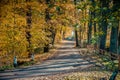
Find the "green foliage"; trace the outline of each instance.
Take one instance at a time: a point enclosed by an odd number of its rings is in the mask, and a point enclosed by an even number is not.
[[[101,59],[100,57],[102,64],[104,64],[106,70],[112,70],[112,71],[118,68],[118,64],[117,66],[118,62],[117,60],[111,60],[111,58],[107,52],[102,55],[98,54],[100,53],[95,53],[99,56],[101,56]]]
[[[0,67],[0,71],[8,70],[13,69],[14,69],[13,65],[5,65]]]
[[[40,53],[44,50],[42,48],[38,47],[39,48],[34,49],[34,54],[39,53]]]
[[[55,1],[50,0],[47,5],[45,1],[46,0],[32,0],[29,2],[24,1],[26,0],[16,0],[16,2],[13,0],[1,0],[0,3],[0,54],[3,55],[7,55],[20,56],[20,57],[28,55],[28,49],[29,43],[26,38],[26,32],[29,31],[31,35],[31,39],[30,40],[31,44],[30,48],[32,52],[38,53],[42,50],[45,45],[48,44],[52,43],[53,39],[53,35],[55,35],[55,41],[60,41],[58,40],[62,39],[63,32],[67,32],[67,28],[65,27],[71,26],[75,27],[79,25],[81,26],[78,28],[79,32],[86,35],[85,30],[89,29],[85,27],[88,25],[86,25],[91,19],[92,23],[96,23],[100,30],[99,31],[95,33],[94,37],[92,37],[91,42],[92,44],[96,44],[98,42],[99,38],[99,36],[104,35],[104,33],[100,28],[102,27],[100,26],[103,19],[108,21],[107,22],[109,23],[109,27],[117,26],[116,22],[116,18],[118,20],[120,20],[120,18],[119,14],[120,10],[119,7],[116,11],[116,8],[111,5],[112,6],[106,7],[101,7],[100,1],[94,0],[94,2],[87,0],[82,0],[79,2],[78,0],[74,0],[78,2],[74,4],[74,2],[69,0],[53,0]],[[28,31],[27,26],[28,28],[26,12],[29,12],[28,5],[31,7],[31,14],[32,12],[31,19],[31,27]],[[46,21],[45,16],[46,18],[46,14],[45,12],[47,8],[47,12],[48,11],[50,19]],[[88,13],[93,12],[94,12],[95,16],[96,17],[92,17],[94,16]],[[106,13],[103,15],[101,15],[102,12]],[[42,49],[40,50],[35,50],[39,48]]]
[[[25,62],[21,65],[28,66],[32,65],[36,62],[32,61],[28,61],[30,62]]]
[[[98,43],[99,37],[100,36],[93,36],[91,40],[91,44],[95,44]]]

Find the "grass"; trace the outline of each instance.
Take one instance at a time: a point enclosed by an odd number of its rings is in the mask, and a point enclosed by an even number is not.
[[[19,68],[25,66],[29,66],[35,64],[35,61],[21,61],[23,62],[18,62],[18,66],[16,68]],[[10,70],[15,69],[15,66],[14,68],[13,64],[8,64],[10,65],[4,65],[0,67],[0,71]]]
[[[18,61],[18,66],[27,66],[32,65],[36,63],[35,61],[20,61],[19,63]]]
[[[118,69],[118,60],[111,60],[111,58],[109,56],[105,55],[101,55],[98,53],[91,52],[93,53],[91,53],[89,52],[84,53],[86,54],[82,54],[80,55],[85,56],[86,60],[87,58],[91,58],[92,61],[92,59],[95,60],[95,64],[100,66],[97,66],[100,68],[98,69],[92,69],[93,71],[97,71],[98,72],[103,70],[104,71],[110,72],[109,73],[111,77],[112,72],[116,69]],[[90,77],[88,77],[92,75],[90,75],[87,77],[84,75],[79,77],[77,76],[68,77],[64,80],[76,80],[74,79],[79,80],[100,80],[100,77],[93,77],[95,76]],[[116,78],[116,80],[120,80],[120,74],[118,74]],[[109,78],[106,79],[109,80]]]
[[[51,57],[53,57],[51,56],[55,54],[47,53],[43,53],[45,54],[36,54],[35,56],[35,60],[33,61],[30,60],[30,58],[25,58],[21,59],[23,58],[18,59],[17,63],[18,63],[17,69],[18,68],[28,66],[33,65],[37,63],[41,63],[42,61],[46,60]],[[0,71],[11,70],[11,69],[15,69],[12,63],[13,63],[11,59],[11,63],[8,64],[10,65],[4,64],[0,66]]]
[[[0,67],[0,71],[2,71],[14,69],[14,66],[12,65],[5,65]]]
[[[118,68],[118,61],[116,60],[111,60],[110,57],[106,56],[108,55],[104,55],[100,57],[99,57],[102,63],[106,68],[108,70],[114,71],[114,70]],[[99,56],[99,55],[100,54],[96,55]]]

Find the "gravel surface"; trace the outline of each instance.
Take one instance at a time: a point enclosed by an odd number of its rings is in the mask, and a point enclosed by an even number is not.
[[[40,64],[29,66],[25,68],[22,68],[9,71],[0,72],[0,80],[88,80],[92,77],[93,79],[90,80],[93,80],[98,80],[95,78],[105,78],[105,79],[109,78],[110,74],[103,71],[97,71],[99,70],[98,67],[95,66],[94,62],[86,60],[83,56],[80,55],[80,49],[74,48],[74,46],[75,42],[73,41],[63,41],[64,45],[61,46],[57,51],[56,55],[53,57],[45,61]]]

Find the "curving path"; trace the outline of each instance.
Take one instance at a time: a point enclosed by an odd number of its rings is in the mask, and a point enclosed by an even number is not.
[[[84,69],[88,68],[92,66],[94,66],[94,64],[89,62],[89,61],[84,60],[84,59],[81,55],[80,57],[79,51],[80,53],[79,49],[74,48],[74,46],[75,42],[73,41],[63,41],[64,44],[58,49],[56,54],[57,54],[56,56],[50,59],[43,62],[43,63],[31,66],[25,68],[17,69],[10,71],[0,72],[0,80],[12,80],[14,79],[25,78],[39,76],[44,76],[56,74],[65,73],[76,71],[80,71]]]

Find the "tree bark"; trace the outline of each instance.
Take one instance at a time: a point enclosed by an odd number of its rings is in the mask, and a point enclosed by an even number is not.
[[[75,34],[76,46],[77,48],[79,46],[78,39],[78,34],[76,28],[75,30]]]
[[[110,43],[110,47],[109,51],[115,53],[117,53],[117,46],[118,34],[118,26],[114,27],[114,25],[111,30],[111,34]],[[116,22],[115,21],[115,23],[116,23]],[[117,22],[117,24],[118,24],[118,23]]]
[[[118,15],[115,15],[115,20],[116,18],[115,22],[115,23],[119,25],[113,27],[117,27],[119,29],[117,30],[116,28],[117,33],[118,31],[117,38],[117,47],[118,51],[117,49],[118,57],[118,62],[119,60],[118,68],[120,71],[120,22],[117,18],[119,15],[120,13],[118,13]],[[119,12],[120,6],[120,0],[113,0],[113,12],[112,10],[113,14],[115,12]],[[114,43],[115,43],[115,42],[114,41]]]
[[[119,54],[118,60],[119,64],[118,62],[118,68],[120,71],[120,20],[119,23],[119,28],[118,41],[118,56]]]
[[[119,20],[119,25],[118,36],[118,53],[120,56],[120,22]]]
[[[90,10],[89,15],[90,15],[90,19],[88,25],[88,40],[87,40],[89,45],[90,44],[91,44],[92,32],[92,12]]]
[[[77,21],[76,19],[75,31],[75,37],[76,45],[74,46],[78,47],[79,45],[78,36],[77,25]],[[77,4],[77,0],[74,0],[75,10],[74,14],[75,12],[75,18],[77,18],[77,10],[76,6]]]
[[[108,25],[106,17],[107,17],[107,11],[106,10],[102,10],[101,13],[102,18],[101,23],[101,29],[103,32],[103,34],[100,38],[100,49],[103,49],[104,51],[106,43],[107,31],[107,27]],[[101,4],[101,8],[107,8],[108,10],[108,1],[102,0],[100,0]]]
[[[100,49],[103,49],[104,51],[106,43],[107,31],[107,21],[103,21],[101,26],[103,33],[103,34],[100,38]]]
[[[50,18],[49,5],[51,0],[46,0],[47,7],[45,11],[45,20],[47,24],[49,24],[49,20],[52,18]],[[49,52],[49,43],[47,43],[46,45],[45,43],[44,49],[44,53],[47,52]],[[45,31],[48,32],[46,31],[50,31],[46,29]],[[49,37],[48,35],[47,37]]]
[[[32,21],[31,15],[32,16],[31,10],[31,6],[29,5],[27,5],[27,9],[28,9],[26,13],[26,19],[27,23],[26,32],[26,37],[28,44],[27,49],[28,53],[28,57],[32,56],[31,55],[31,38],[32,36],[30,30],[32,26],[31,27]],[[30,0],[26,0],[26,2],[30,2]]]
[[[52,34],[52,45],[54,45],[55,41],[56,32],[55,30]]]
[[[112,15],[116,18],[115,19],[112,24],[113,24],[111,31],[111,35],[110,44],[110,49],[109,47],[110,52],[115,53],[119,53],[119,20],[117,18],[118,14],[116,17],[116,15]],[[112,13],[117,12],[119,10],[120,6],[120,1],[118,0],[113,0],[113,6]],[[115,56],[113,55],[111,54],[111,56]],[[113,58],[110,59],[115,60]]]
[[[44,48],[44,53],[49,52],[49,44],[46,44]]]

